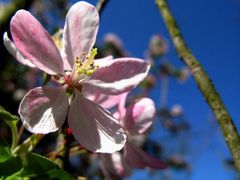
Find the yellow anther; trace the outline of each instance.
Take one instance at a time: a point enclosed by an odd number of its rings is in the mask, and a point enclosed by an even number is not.
[[[87,77],[88,76],[91,76],[92,74],[95,70],[93,69],[89,70],[86,72]]]
[[[91,50],[90,59],[94,59],[94,58],[97,54],[97,48],[94,48]]]
[[[92,65],[95,55],[96,57],[97,52],[97,48],[93,48],[91,51],[90,56],[85,58],[87,59],[86,60],[83,66],[85,68],[87,68],[91,63]]]
[[[82,68],[79,68],[78,67],[77,72],[80,76],[80,74],[85,74],[85,76],[87,72],[86,69]]]
[[[94,57],[96,56],[97,52],[97,48],[93,48],[90,53],[88,57],[86,52],[83,52],[81,58],[77,57],[75,58],[75,62],[71,78],[73,79],[74,83],[79,83],[85,80],[87,77],[92,75],[98,67],[99,66],[95,66],[94,61]]]

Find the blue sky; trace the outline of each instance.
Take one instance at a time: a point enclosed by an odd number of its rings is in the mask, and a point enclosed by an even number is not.
[[[169,4],[178,23],[185,39],[192,51],[200,61],[210,76],[214,83],[237,126],[240,128],[240,51],[240,1],[234,0],[183,0],[179,1],[169,0]],[[193,164],[193,169],[189,179],[194,180],[198,180],[202,179],[206,180],[215,178],[223,180],[233,179],[234,175],[231,171],[225,168],[221,158],[230,156],[225,144],[223,137],[216,127],[211,129],[211,123],[215,124],[211,112],[199,92],[192,78],[188,82],[182,85],[175,81],[170,82],[169,100],[168,103],[169,107],[176,103],[183,105],[185,113],[191,124],[194,132],[200,130],[203,136],[209,139],[207,145],[202,145],[203,141],[198,138],[193,137],[193,141],[196,141],[195,147],[200,146],[205,146],[188,161]],[[134,56],[144,58],[144,53],[147,48],[150,36],[154,34],[159,33],[168,39],[170,48],[167,57],[172,63],[180,67],[184,65],[180,62],[176,54],[158,10],[153,0],[125,0],[117,1],[111,0],[104,11],[103,11],[98,38],[100,41],[106,32],[113,32],[120,36],[126,49]],[[98,2],[93,0],[88,2],[95,4]],[[139,173],[143,179],[147,176]],[[158,96],[158,89],[153,93]],[[213,130],[209,137],[206,134]],[[135,175],[130,179],[136,179]],[[155,103],[159,103],[157,99]]]

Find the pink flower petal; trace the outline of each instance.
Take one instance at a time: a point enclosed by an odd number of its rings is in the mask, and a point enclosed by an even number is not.
[[[11,32],[15,45],[24,57],[30,61],[34,64],[40,69],[51,75],[59,74],[63,74],[63,64],[61,56],[59,51],[54,42],[52,38],[37,20],[28,12],[24,10],[18,10],[11,20],[10,26]]]
[[[94,89],[91,93],[91,90],[88,88],[83,88],[83,96],[99,105],[105,109],[109,109],[113,108],[113,107],[118,105],[122,97],[122,93],[121,95],[108,95],[94,92]]]
[[[89,100],[83,97],[79,92],[75,91],[75,96],[71,104],[68,117],[68,123],[76,140],[83,146],[89,150],[95,152],[112,153],[119,150],[124,146],[126,139],[126,135],[124,131],[121,127],[116,119],[112,115],[110,112],[105,110],[101,107]]]
[[[141,134],[143,133],[151,126],[155,116],[156,111],[154,103],[151,99],[147,98],[142,98],[129,107],[127,108],[126,117],[123,119],[123,123],[125,130],[126,128],[131,135]]]
[[[39,87],[31,90],[26,94],[21,103],[19,109],[19,113],[24,126],[28,130],[33,133],[45,134],[56,131],[61,127],[64,122],[67,115],[68,109],[68,99],[66,95],[64,90],[61,88]]]
[[[64,50],[66,58],[67,59],[69,64],[68,66],[73,67],[73,64],[76,57],[81,57],[83,53],[84,52],[89,53],[95,42],[97,34],[99,21],[99,16],[97,11],[95,7],[88,3],[82,1],[82,2],[75,3],[70,9],[67,14],[65,23],[63,36],[64,42]]]
[[[104,108],[106,109],[110,109],[116,106],[121,101],[122,97],[122,95],[113,95],[115,96],[111,95],[103,95],[102,93],[102,99],[100,99],[98,104]]]
[[[96,90],[96,92],[100,92],[105,94],[114,95],[120,94],[131,90],[134,88],[147,76],[150,66],[146,61],[140,59],[132,58],[121,58],[119,59],[109,60],[100,65],[100,68],[95,71],[90,77],[89,80],[85,81],[84,82],[85,85],[89,86],[93,86]]]
[[[94,99],[95,100],[91,100],[93,101],[105,109],[110,109],[117,105],[119,102],[121,98],[121,96],[120,95],[116,95],[114,96],[102,94],[98,94]]]
[[[119,104],[118,107],[118,111],[119,115],[120,123],[124,123],[122,121],[122,119],[124,119],[126,115],[126,103],[128,92],[127,92],[125,93],[124,93],[120,95],[118,96],[120,96],[120,100],[118,104]]]
[[[36,67],[35,65],[30,62],[32,61],[30,61],[23,56],[16,47],[14,43],[10,40],[6,32],[4,34],[3,40],[5,41],[3,41],[6,48],[11,55],[17,59],[15,60],[17,60],[21,63],[28,66],[34,68],[32,67]]]
[[[167,165],[165,163],[154,157],[153,156],[146,153],[142,150],[134,145],[128,142],[125,144],[124,151],[124,158],[128,165],[132,167],[133,168],[140,168],[140,169],[148,167],[154,169],[163,169],[167,168]]]
[[[122,177],[126,177],[131,175],[132,168],[129,167],[125,161],[123,157],[119,152],[114,152],[116,153],[108,154],[101,154],[100,157],[100,166],[104,174],[105,178],[112,179],[118,179]]]

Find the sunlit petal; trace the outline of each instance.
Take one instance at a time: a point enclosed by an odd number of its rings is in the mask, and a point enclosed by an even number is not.
[[[85,98],[79,93],[75,90],[75,96],[71,104],[68,117],[68,123],[76,140],[83,146],[87,148],[88,150],[96,152],[112,153],[119,150],[124,146],[126,139],[126,135],[116,119],[112,115],[111,113],[105,110],[100,106]]]
[[[96,8],[90,4],[82,1],[81,2],[75,3],[70,9],[67,14],[65,23],[63,36],[64,42],[64,49],[65,55],[64,55],[68,61],[69,65],[66,65],[66,68],[70,67],[72,68],[73,67],[74,59],[77,57],[82,56],[83,52],[89,53],[91,49],[95,43],[98,29],[99,21],[99,16]]]
[[[98,91],[104,93],[104,94],[115,95],[130,91],[134,88],[146,77],[149,70],[150,66],[146,61],[134,58],[119,58],[121,59],[117,59],[105,61],[101,64],[99,69],[98,69],[90,76],[89,80],[84,82],[86,86],[92,86],[96,89],[96,93]]]
[[[64,122],[67,115],[68,109],[68,99],[63,89],[61,88],[38,87],[31,90],[26,94],[21,103],[19,109],[19,113],[24,126],[28,130],[33,133],[37,133],[44,134],[56,131],[61,127]]]
[[[52,38],[48,33],[36,19],[27,11],[23,10],[18,10],[11,20],[10,27],[14,43],[17,48],[25,58],[32,62],[35,66],[49,74],[53,75],[58,74],[63,74],[63,62],[59,51],[54,42]]]

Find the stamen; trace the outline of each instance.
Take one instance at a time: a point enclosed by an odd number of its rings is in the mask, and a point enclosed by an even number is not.
[[[87,76],[91,76],[92,74],[95,70],[96,69],[91,69],[93,70],[88,70],[86,74]]]
[[[75,61],[74,66],[72,71],[71,76],[70,78],[73,86],[77,86],[77,84],[78,84],[85,80],[88,76],[92,75],[92,73],[99,67],[94,65],[94,57],[96,56],[97,52],[97,48],[93,48],[91,51],[90,56],[89,55],[88,57],[86,52],[83,52],[81,59],[78,57],[75,58]]]
[[[83,68],[85,68],[89,66],[89,65],[93,63],[94,58],[97,54],[97,48],[93,48],[91,51],[90,56],[86,58],[86,62],[84,63]]]
[[[84,76],[87,72],[87,70],[83,68],[78,68],[77,71],[78,75],[84,74]]]

